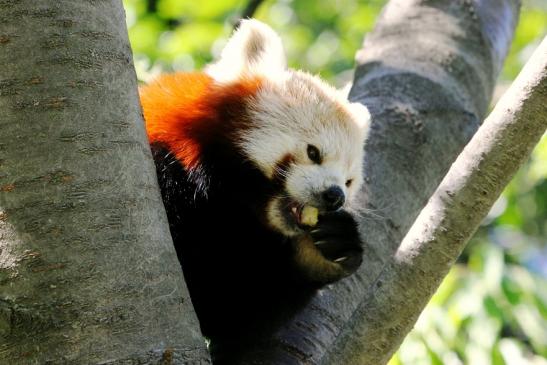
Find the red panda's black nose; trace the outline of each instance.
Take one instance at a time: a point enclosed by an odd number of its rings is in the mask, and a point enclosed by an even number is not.
[[[322,194],[322,198],[324,202],[326,209],[330,211],[334,211],[339,209],[344,204],[345,200],[345,196],[343,190],[338,186],[334,185],[325,190]]]

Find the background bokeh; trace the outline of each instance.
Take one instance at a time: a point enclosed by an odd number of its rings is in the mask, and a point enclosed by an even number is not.
[[[544,136],[531,157],[508,186],[458,261],[389,365],[445,364],[502,365],[547,364],[547,136]],[[130,37],[139,79],[145,82],[161,72],[199,69],[219,55],[237,20],[252,0],[124,0]],[[254,16],[268,23],[282,36],[290,66],[317,73],[340,88],[352,79],[355,52],[360,46],[364,35],[373,28],[375,19],[386,1],[330,0],[269,0],[261,2]],[[543,0],[525,0],[515,38],[496,89],[494,99],[498,98],[516,76],[528,58],[547,32],[547,2]]]

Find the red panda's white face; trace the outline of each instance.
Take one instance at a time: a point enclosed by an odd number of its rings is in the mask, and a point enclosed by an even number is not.
[[[315,207],[320,212],[335,210],[348,205],[362,184],[363,151],[368,122],[368,112],[362,105],[350,103],[334,89],[327,85],[317,78],[299,71],[287,70],[282,76],[275,80],[266,79],[260,91],[250,104],[251,127],[241,133],[240,146],[245,152],[249,159],[253,161],[269,179],[279,182],[283,188],[279,194],[270,198],[266,208],[268,221],[275,229],[287,235],[298,234],[304,225],[302,211],[307,206]]]
[[[349,204],[362,184],[363,149],[370,118],[367,109],[361,104],[351,103],[339,92],[316,77],[303,72],[287,69],[280,39],[269,27],[255,20],[243,21],[240,28],[228,43],[219,62],[210,66],[207,72],[219,83],[229,83],[245,78],[258,77],[262,80],[260,90],[249,100],[247,113],[251,123],[239,132],[237,143],[246,156],[258,167],[267,178],[281,187],[277,193],[268,198],[264,211],[268,223],[272,228],[288,236],[299,234],[306,224],[303,212],[311,206],[321,212],[339,209]]]

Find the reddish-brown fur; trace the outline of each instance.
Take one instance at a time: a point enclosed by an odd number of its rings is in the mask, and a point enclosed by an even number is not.
[[[233,83],[223,85],[215,84],[213,79],[206,74],[201,72],[192,73],[177,73],[163,75],[148,85],[141,87],[140,92],[148,136],[151,143],[159,142],[165,145],[186,168],[191,169],[199,163],[203,145],[220,133],[230,133],[233,128],[233,115],[244,115],[245,101],[257,93],[262,81],[258,78],[246,78]]]

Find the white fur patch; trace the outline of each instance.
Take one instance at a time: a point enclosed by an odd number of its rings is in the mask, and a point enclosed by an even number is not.
[[[360,104],[351,103],[342,97],[336,90],[315,77],[300,71],[286,70],[281,78],[274,80],[266,79],[262,88],[250,106],[253,123],[253,128],[242,132],[240,146],[268,177],[274,177],[276,164],[287,154],[294,156],[294,163],[286,174],[286,187],[289,194],[302,203],[313,203],[316,194],[333,185],[340,186],[348,198],[352,197],[362,183],[362,166],[364,154],[364,143],[367,135],[370,117],[367,109]],[[322,157],[322,164],[316,164],[308,158],[306,150],[309,143],[318,148]],[[352,180],[350,186],[346,187],[347,180]]]

